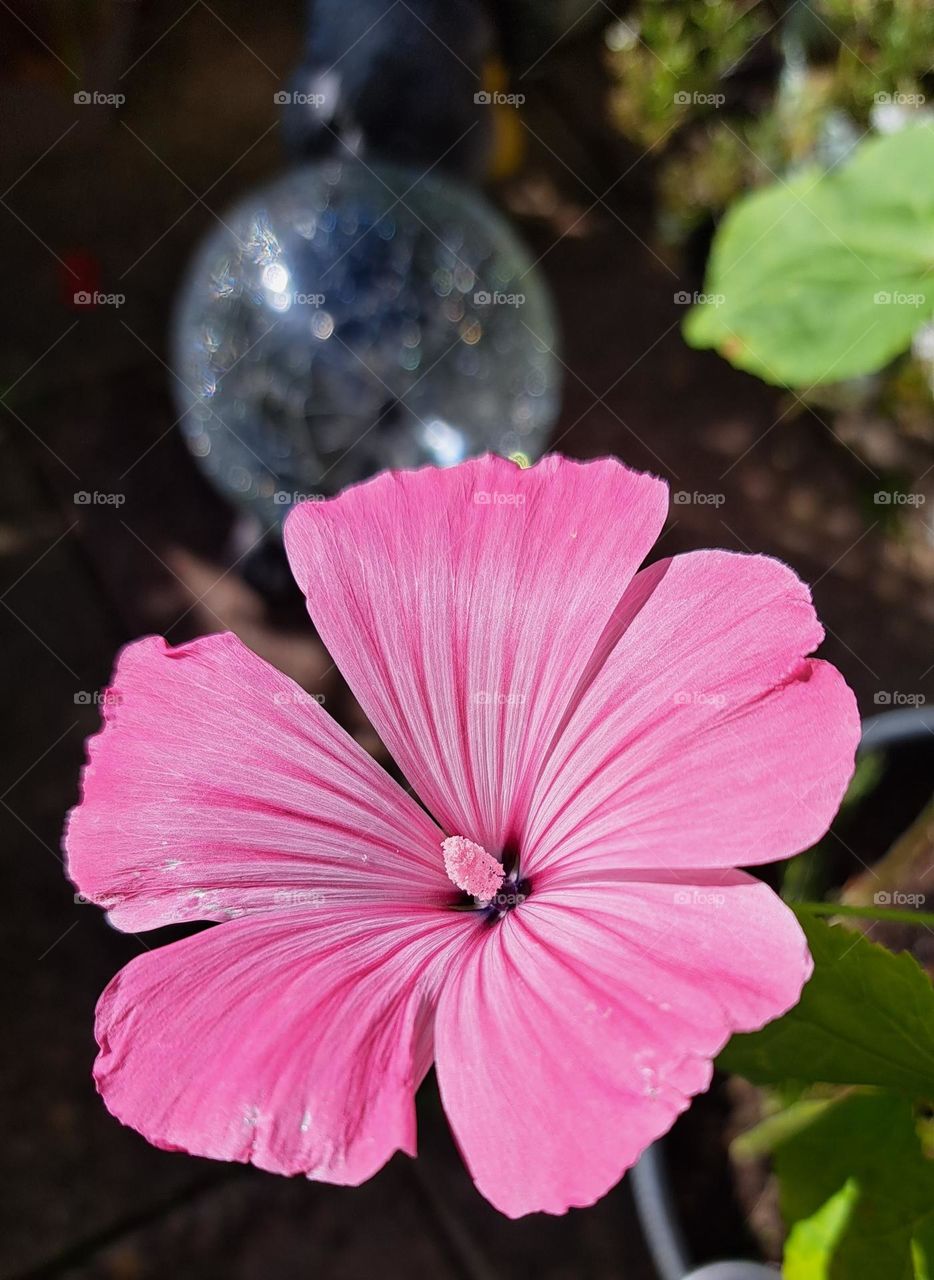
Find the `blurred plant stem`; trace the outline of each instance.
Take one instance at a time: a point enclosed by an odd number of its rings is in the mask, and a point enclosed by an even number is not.
[[[934,913],[880,906],[860,905],[855,906],[829,902],[794,902],[795,910],[819,916],[850,917],[897,923],[904,923],[928,927],[934,926]]]

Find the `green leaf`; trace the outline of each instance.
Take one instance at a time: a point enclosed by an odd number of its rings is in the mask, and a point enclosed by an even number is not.
[[[784,1251],[783,1272],[785,1280],[831,1280],[831,1263],[834,1252],[858,1207],[860,1195],[858,1183],[852,1178],[813,1215],[796,1223],[789,1234]]]
[[[816,967],[797,1006],[758,1032],[734,1036],[720,1056],[717,1066],[760,1084],[780,1084],[786,1082],[855,1084],[887,1087],[917,1099],[934,1099],[934,987],[909,953],[894,954],[857,933],[798,911]]]
[[[803,387],[862,375],[879,369],[908,347],[914,334],[934,313],[934,126],[921,124],[893,135],[864,142],[847,162],[826,173],[816,168],[742,198],[729,212],[715,237],[705,287],[705,301],[691,309],[684,323],[684,336],[692,346],[716,349],[736,366],[775,384]]]
[[[918,1223],[914,1232],[912,1242],[912,1256],[915,1273],[915,1280],[934,1280],[934,1213],[930,1213],[924,1220]]]
[[[934,1212],[934,1166],[924,1157],[915,1127],[913,1107],[906,1099],[885,1092],[850,1094],[818,1112],[811,1123],[775,1146],[773,1163],[779,1182],[782,1214],[789,1228],[783,1269],[786,1280],[921,1280],[929,1275],[932,1216]]]

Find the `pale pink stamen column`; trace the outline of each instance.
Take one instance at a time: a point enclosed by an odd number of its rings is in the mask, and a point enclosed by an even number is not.
[[[446,873],[454,885],[476,898],[485,901],[492,899],[502,886],[505,872],[501,863],[478,844],[462,836],[454,836],[445,839],[442,843]]]

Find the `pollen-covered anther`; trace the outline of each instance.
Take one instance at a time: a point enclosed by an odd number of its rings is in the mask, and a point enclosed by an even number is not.
[[[502,886],[505,872],[502,863],[491,855],[480,845],[462,836],[455,836],[444,839],[442,845],[446,873],[454,885],[483,902],[492,899]]]

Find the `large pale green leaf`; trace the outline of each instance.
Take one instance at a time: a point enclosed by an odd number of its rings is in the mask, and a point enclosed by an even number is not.
[[[934,1099],[934,986],[908,953],[895,955],[856,932],[828,924],[802,910],[798,912],[816,967],[798,1005],[757,1033],[734,1036],[721,1055],[717,1065],[760,1084],[778,1084],[788,1081],[872,1085],[890,1088],[914,1098]]]
[[[683,327],[690,345],[715,348],[733,364],[770,382],[804,388],[876,371],[908,347],[915,332],[934,315],[934,126],[919,124],[894,135],[863,142],[849,160],[827,173],[812,169],[742,198],[730,211],[716,234],[702,301],[689,312]]]

